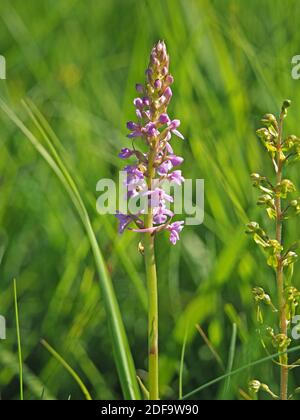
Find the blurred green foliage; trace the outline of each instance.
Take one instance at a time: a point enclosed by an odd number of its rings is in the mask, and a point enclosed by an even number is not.
[[[152,44],[159,39],[166,40],[171,57],[171,70],[175,78],[171,114],[181,119],[187,142],[177,142],[176,151],[185,157],[184,171],[186,178],[204,178],[206,187],[206,213],[204,226],[186,228],[179,246],[171,249],[167,237],[162,236],[157,243],[160,297],[161,387],[165,398],[178,398],[178,379],[181,350],[187,322],[192,327],[186,347],[183,383],[184,393],[222,374],[222,370],[194,326],[200,324],[226,366],[228,360],[233,321],[239,326],[234,368],[266,355],[256,331],[256,313],[251,291],[255,285],[274,295],[275,279],[271,269],[266,268],[263,256],[244,233],[246,223],[250,220],[262,221],[249,175],[254,172],[271,173],[272,167],[263,167],[263,149],[255,135],[260,116],[267,112],[278,113],[281,102],[287,97],[294,102],[286,124],[289,131],[299,134],[300,82],[291,78],[291,58],[300,52],[300,8],[298,0],[251,0],[112,0],[14,1],[2,0],[0,7],[0,53],[7,59],[7,81],[0,81],[0,95],[24,119],[19,100],[28,96],[42,111],[62,142],[68,159],[90,209],[95,228],[116,289],[137,368],[146,370],[146,308],[143,261],[137,251],[139,238],[134,234],[117,235],[117,224],[112,216],[100,217],[95,213],[96,183],[102,177],[116,179],[122,164],[116,157],[119,149],[127,145],[125,124],[133,115],[134,83],[142,81]],[[45,337],[83,378],[94,398],[122,398],[113,361],[106,319],[88,241],[69,201],[56,178],[15,126],[1,112],[0,165],[0,313],[6,316],[8,324],[8,340],[0,342],[0,389],[3,400],[18,398],[17,342],[14,321],[12,278],[18,278],[20,318],[24,360],[25,398],[83,398],[77,385],[38,342]],[[225,398],[238,399],[250,379],[259,379],[278,393],[278,369],[267,363],[233,377]],[[224,384],[207,389],[199,395],[200,399],[224,398]],[[286,233],[299,231],[298,221],[290,221]],[[291,390],[300,384],[300,375],[293,371]],[[300,187],[300,174],[291,167],[292,178]],[[296,267],[295,283],[299,286],[298,274],[300,269]]]

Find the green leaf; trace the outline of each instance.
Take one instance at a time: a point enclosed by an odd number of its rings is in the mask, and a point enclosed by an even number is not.
[[[229,374],[232,372],[234,361],[236,349],[237,335],[237,324],[233,324],[231,341],[230,344],[229,354],[228,361],[227,370],[227,374]],[[224,400],[227,396],[229,392],[231,380],[231,376],[228,376],[225,382],[223,393],[223,398]]]
[[[285,275],[286,280],[286,284],[289,285],[290,285],[294,274],[294,264],[290,264],[287,268],[286,273],[286,277]]]
[[[63,358],[54,348],[50,346],[48,342],[45,340],[41,340],[41,343],[45,348],[62,366],[74,379],[80,388],[86,400],[90,401],[93,399],[92,398],[87,388],[79,376],[75,371]]]
[[[18,347],[18,351],[19,371],[19,380],[20,396],[20,400],[23,401],[24,400],[23,381],[23,361],[22,352],[21,339],[20,328],[19,315],[18,302],[17,287],[17,283],[15,278],[13,282],[14,298],[15,313],[16,325],[17,337]]]

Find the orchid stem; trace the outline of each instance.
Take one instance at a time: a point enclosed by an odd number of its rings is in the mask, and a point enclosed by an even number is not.
[[[147,281],[148,293],[148,357],[149,391],[149,396],[150,400],[159,400],[159,373],[158,338],[158,298],[157,275],[155,252],[155,236],[151,233],[146,233],[144,242],[145,254],[145,260]],[[154,160],[155,158],[155,148],[153,148],[149,154],[148,171],[147,181],[149,190],[151,190],[152,183],[155,176]],[[148,213],[145,217],[145,227],[149,229],[153,228],[153,217],[151,205],[151,200],[149,200]]]
[[[150,234],[146,234],[145,243],[145,257],[147,278],[148,290],[149,307],[148,330],[148,354],[149,384],[149,394],[150,400],[159,400],[159,388],[158,345],[158,303],[157,280],[154,245],[154,237]]]
[[[276,273],[278,290],[280,329],[281,334],[287,336],[287,328],[286,305],[284,294],[284,276],[281,252],[277,255],[278,263]],[[282,182],[282,176],[283,162],[281,158],[282,150],[282,143],[283,125],[284,115],[283,111],[280,117],[279,132],[277,146],[277,186]],[[281,400],[287,401],[288,396],[288,375],[289,371],[288,364],[288,355],[286,354],[282,357],[281,376],[281,388],[280,392]],[[282,204],[280,195],[277,195],[275,203],[276,213],[276,239],[282,246]]]

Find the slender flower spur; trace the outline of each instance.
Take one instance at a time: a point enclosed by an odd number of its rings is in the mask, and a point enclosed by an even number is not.
[[[164,41],[159,41],[152,50],[149,65],[146,71],[146,80],[144,85],[138,83],[135,88],[140,95],[134,101],[137,120],[126,123],[129,131],[128,137],[132,142],[132,147],[122,149],[119,158],[135,160],[125,167],[127,199],[146,200],[146,207],[137,213],[117,214],[120,223],[118,232],[123,233],[126,229],[143,234],[143,244],[140,248],[145,256],[149,303],[149,325],[148,329],[149,349],[149,391],[150,399],[159,399],[158,378],[158,313],[157,280],[154,246],[155,236],[160,232],[165,231],[169,233],[170,242],[175,245],[180,238],[180,234],[184,226],[184,221],[173,221],[174,213],[169,209],[174,198],[165,192],[164,187],[167,182],[180,185],[185,181],[179,168],[184,159],[175,155],[171,144],[174,137],[184,139],[179,130],[180,123],[179,119],[171,119],[168,114],[168,106],[172,97],[172,90],[173,78],[169,72],[169,58]]]
[[[250,222],[247,227],[247,233],[252,235],[256,243],[265,251],[268,265],[273,268],[276,275],[277,287],[277,308],[273,305],[271,297],[260,287],[253,288],[253,293],[257,309],[257,321],[264,326],[264,314],[263,307],[268,307],[278,318],[278,324],[274,329],[269,327],[265,328],[268,341],[281,355],[279,359],[279,364],[281,373],[280,400],[288,400],[288,386],[289,372],[296,366],[290,364],[287,351],[291,344],[290,331],[293,326],[293,322],[300,299],[300,293],[292,284],[294,265],[298,258],[296,251],[300,244],[299,241],[290,246],[286,246],[283,235],[283,225],[285,221],[300,214],[300,200],[289,196],[296,192],[296,187],[291,180],[284,178],[286,167],[300,160],[300,139],[293,135],[284,138],[283,125],[291,102],[287,100],[283,103],[279,119],[271,114],[265,115],[262,120],[264,127],[258,130],[257,133],[272,161],[275,173],[273,181],[260,174],[251,174],[254,187],[258,189],[262,195],[258,199],[257,205],[265,209],[269,218],[274,221],[274,235],[273,239],[257,222]],[[273,394],[266,385],[260,386],[256,390],[266,390],[271,395]],[[257,381],[252,381],[252,385],[261,383]]]

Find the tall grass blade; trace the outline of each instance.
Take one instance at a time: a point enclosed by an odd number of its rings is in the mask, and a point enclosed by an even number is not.
[[[230,346],[229,353],[227,369],[227,374],[229,374],[232,372],[235,354],[237,337],[237,325],[233,323],[233,328]],[[226,378],[223,394],[223,399],[226,399],[227,396],[230,388],[231,376],[228,376],[227,380]]]
[[[179,376],[179,399],[182,399],[183,393],[183,380],[184,362],[186,348],[187,338],[188,337],[187,330],[186,331],[182,347],[180,363]]]
[[[19,380],[20,396],[20,400],[23,401],[24,400],[23,381],[23,364],[22,355],[21,336],[20,332],[19,313],[18,306],[17,287],[17,283],[15,278],[13,282],[14,296],[15,315],[16,323],[17,338],[18,346],[18,352],[19,372]]]
[[[46,340],[41,340],[41,343],[50,354],[55,358],[74,379],[82,391],[83,394],[86,400],[90,401],[93,399],[92,398],[87,388],[79,376],[75,371],[63,358]]]
[[[222,370],[224,373],[225,371],[225,367],[223,362],[220,356],[215,349],[209,339],[200,325],[196,325],[196,328],[202,338],[213,356]]]
[[[100,285],[105,305],[112,341],[115,360],[123,393],[125,399],[140,399],[140,393],[135,370],[133,359],[129,345],[120,310],[112,283],[109,277],[101,251],[98,243],[86,208],[73,179],[61,159],[57,162],[55,158],[51,156],[45,148],[36,137],[24,124],[10,108],[0,99],[0,107],[24,134],[34,147],[44,159],[62,183],[75,207],[82,222],[89,239],[100,281]]]
[[[141,389],[143,395],[145,400],[149,400],[150,399],[149,396],[149,392],[145,385],[144,384],[142,380],[138,375],[137,378],[137,379]]]
[[[300,346],[296,346],[283,353],[282,352],[273,354],[264,358],[258,360],[254,362],[248,364],[242,367],[232,371],[229,373],[221,376],[195,389],[182,397],[182,400],[186,400],[191,398],[195,396],[197,394],[210,387],[236,375],[256,366],[260,365],[274,359],[287,353],[289,354],[294,353],[298,351],[300,351]]]

